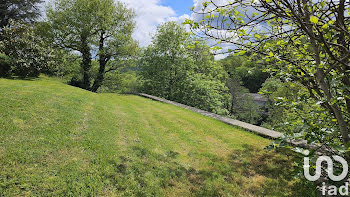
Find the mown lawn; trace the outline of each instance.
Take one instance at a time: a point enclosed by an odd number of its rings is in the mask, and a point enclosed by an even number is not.
[[[265,152],[264,147],[269,144],[269,140],[180,108],[136,96],[112,94],[96,94],[66,85],[54,79],[44,77],[34,80],[18,80],[0,79],[0,196],[175,196],[310,196],[312,192],[308,191],[306,185],[292,177],[293,163],[292,158],[281,155],[275,152]]]

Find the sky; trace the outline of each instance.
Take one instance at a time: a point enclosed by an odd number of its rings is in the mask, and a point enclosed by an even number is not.
[[[134,32],[133,36],[139,43],[142,48],[151,44],[152,37],[156,32],[157,26],[165,22],[170,21],[176,21],[182,23],[187,18],[193,19],[197,17],[192,13],[190,8],[195,6],[195,10],[200,10],[202,5],[205,0],[118,0],[125,3],[136,11],[136,28]],[[216,4],[221,5],[228,3],[229,0],[213,0]],[[219,59],[225,58],[228,54],[220,54],[214,58]],[[227,51],[227,49],[233,47],[230,45],[223,45],[223,51]],[[216,41],[211,40],[211,42],[216,43]]]
[[[185,18],[189,18],[191,14],[190,8],[194,5],[194,1],[198,0],[118,0],[125,3],[136,11],[136,28],[134,34],[134,38],[139,41],[140,46],[148,46],[151,42],[152,36],[156,31],[157,26],[165,22],[170,21],[174,21],[183,22]]]
[[[176,13],[179,16],[186,14],[190,14],[191,13],[190,9],[194,4],[193,0],[161,0],[161,5],[168,6],[172,8]]]

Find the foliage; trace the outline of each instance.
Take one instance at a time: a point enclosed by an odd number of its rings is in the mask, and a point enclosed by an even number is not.
[[[221,66],[215,62],[210,53],[210,49],[202,42],[193,40],[183,27],[174,22],[169,22],[160,26],[157,33],[153,39],[152,45],[145,50],[142,60],[142,64],[141,73],[143,81],[143,91],[147,93],[174,101],[193,106],[206,110],[221,113],[226,113],[224,109],[224,95],[226,91],[224,84],[226,75]]]
[[[226,71],[231,74],[231,73],[237,75],[240,79],[242,83],[242,87],[243,86],[248,89],[250,93],[257,93],[262,86],[262,85],[269,76],[269,74],[265,72],[263,72],[264,66],[258,64],[258,61],[253,59],[248,56],[244,55],[245,56],[235,55],[230,55],[224,59],[219,61],[223,66]]]
[[[185,47],[189,42],[189,36],[182,27],[173,22],[159,26],[157,33],[153,38],[152,43],[144,52],[142,60],[141,74],[144,80],[144,90],[148,93],[173,100],[181,93],[179,87],[183,86],[183,79],[185,79],[186,72],[192,68],[194,64],[193,60],[189,55]]]
[[[21,23],[13,22],[10,27],[4,27],[2,34],[3,39],[1,42],[0,47],[0,51],[2,52],[11,58],[11,73],[18,76],[23,78],[28,77],[38,77],[41,70],[45,69],[49,66],[52,56],[52,49],[41,39],[36,34],[34,30],[35,26],[28,25]]]
[[[112,58],[114,61],[125,61],[135,57],[138,51],[137,52],[138,47],[136,41],[133,40],[132,35],[135,26],[134,21],[135,14],[134,14],[133,10],[129,9],[122,3],[118,2],[114,5],[113,1],[106,1],[101,3],[102,5],[97,18],[99,24],[97,33],[99,37],[98,43],[99,49],[98,48],[99,67],[100,65],[97,77],[94,79],[94,83],[91,88],[91,91],[96,92],[103,83],[105,76],[105,74],[119,68],[118,65],[108,64]]]
[[[96,16],[98,6],[97,5],[98,1],[72,0],[64,0],[60,1],[54,1],[54,5],[50,5],[47,10],[47,19],[48,17],[47,29],[50,30],[48,37],[51,41],[53,43],[63,49],[80,52],[82,59],[81,63],[81,67],[83,78],[81,83],[81,87],[86,89],[90,89],[90,76],[89,76],[91,65],[91,37],[93,34],[93,29],[97,22],[94,20],[94,16]]]
[[[10,76],[11,66],[11,60],[7,55],[0,53],[0,77],[6,77]]]
[[[233,71],[229,72],[229,77],[227,78],[226,85],[228,87],[230,98],[226,100],[229,101],[227,102],[226,107],[231,117],[239,120],[253,124],[257,124],[262,121],[261,120],[261,115],[259,114],[260,110],[258,106],[253,102],[253,98],[249,95],[249,90],[246,88],[242,86],[242,82],[240,77],[238,73],[236,71],[232,72]]]
[[[47,27],[52,31],[48,36],[52,42],[63,49],[80,52],[82,61],[81,62],[82,80],[79,86],[85,89],[96,92],[102,84],[106,73],[115,70],[108,62],[113,59],[117,60],[130,58],[136,52],[137,45],[131,37],[132,32],[134,28],[134,13],[123,4],[112,0],[57,0],[48,10],[47,14],[48,18]],[[96,53],[99,65],[98,73],[93,77],[91,76],[92,56],[92,52]]]
[[[10,21],[11,20],[15,20],[21,22],[32,22],[40,15],[40,11],[39,4],[43,2],[42,0],[3,0],[2,2],[1,0],[0,13],[0,29],[1,29],[9,25]]]
[[[106,79],[103,84],[104,85],[100,88],[104,88],[105,89],[100,91],[103,92],[113,92],[127,94],[133,93],[137,93],[139,89],[140,85],[139,77],[137,73],[134,71],[124,71],[126,72],[118,71],[120,72],[112,73],[106,75]]]
[[[253,124],[260,124],[262,120],[262,112],[259,105],[258,107],[254,102],[253,99],[248,93],[257,93],[261,86],[266,79],[268,74],[263,72],[261,66],[255,61],[254,61],[249,57],[245,55],[231,55],[223,59],[218,62],[223,66],[224,70],[228,73],[228,77],[226,81],[226,86],[228,87],[230,96],[226,105],[227,110],[229,111],[229,115],[233,118],[246,122]]]
[[[329,112],[321,107],[321,103],[311,98],[308,92],[304,87],[297,83],[291,82],[283,82],[279,79],[273,78],[269,78],[264,84],[260,92],[269,97],[270,103],[268,108],[269,113],[269,117],[264,126],[284,133],[290,136],[293,136],[299,139],[305,139],[309,141],[331,146],[337,146],[341,144],[341,137],[337,131],[336,119],[334,120]]]
[[[124,65],[122,66],[113,66],[113,67],[118,69],[116,69],[110,72],[106,73],[104,82],[99,90],[99,92],[104,92],[125,93],[136,93],[138,92],[141,85],[141,83],[139,75],[137,69],[138,69],[136,64],[138,60],[132,60],[130,61],[112,61],[109,63],[119,65]]]
[[[192,27],[193,31],[199,35],[205,35],[211,38],[216,38],[222,41],[231,43],[237,46],[236,50],[242,54],[249,52],[265,56],[265,60],[271,63],[268,70],[278,75],[285,80],[292,81],[302,85],[306,90],[309,96],[321,106],[316,108],[310,107],[311,112],[321,117],[325,111],[332,116],[332,120],[336,120],[337,128],[333,133],[341,135],[342,145],[347,147],[350,140],[349,132],[350,128],[350,83],[349,70],[350,54],[349,44],[350,40],[349,25],[350,21],[345,16],[350,6],[345,0],[335,1],[331,0],[307,1],[290,0],[282,1],[260,0],[256,1],[244,0],[235,0],[221,6],[210,1],[203,3],[201,7],[194,8],[194,11],[204,17],[197,21],[186,20]],[[311,124],[319,124],[318,128],[332,129],[328,126],[333,122],[321,123],[317,121]],[[306,102],[301,94],[297,101]],[[217,34],[218,31],[224,31],[228,34],[223,33]],[[313,135],[313,131],[308,134]],[[331,140],[327,142],[332,144]]]
[[[51,60],[52,60],[48,67],[44,68],[41,72],[49,76],[54,76],[68,81],[77,76],[80,76],[81,71],[80,68],[81,57],[78,53],[59,47],[53,42],[52,37],[52,33],[51,28],[48,23],[44,21],[40,21],[35,23],[35,34],[42,39],[45,44],[51,48],[53,54]]]
[[[80,67],[80,63],[81,59],[80,56],[71,52],[57,48],[55,48],[54,52],[53,50],[54,56],[52,62],[47,69],[43,70],[43,73],[49,76],[55,76],[59,78],[63,79],[66,81],[68,81],[77,76],[80,76],[81,71]]]
[[[206,76],[203,74],[194,73],[187,76],[184,82],[186,84],[182,90],[183,98],[182,96],[181,102],[207,111],[211,111],[218,114],[227,114],[225,107],[224,109],[225,94],[221,93],[226,89],[223,83],[219,80],[214,80],[210,77]]]

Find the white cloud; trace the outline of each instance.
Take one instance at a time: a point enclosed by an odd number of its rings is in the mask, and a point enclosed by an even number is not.
[[[135,10],[137,16],[136,19],[136,28],[134,34],[134,38],[139,41],[141,46],[148,46],[151,42],[152,38],[152,34],[156,33],[157,26],[164,22],[171,21],[175,21],[181,23],[185,21],[185,19],[198,19],[198,16],[192,13],[191,15],[185,14],[181,16],[177,16],[174,10],[170,7],[160,5],[161,0],[118,0],[125,3]],[[205,0],[193,0],[194,5],[197,11],[200,11],[202,4]],[[229,44],[219,44],[223,49],[218,52],[226,51],[233,46]],[[229,1],[227,0],[213,0],[218,5],[223,5]],[[228,54],[221,54],[216,56],[216,59],[220,59],[225,58]],[[211,45],[215,44],[217,41],[208,39],[208,44]],[[190,31],[189,27],[187,26],[188,31]]]
[[[136,14],[136,28],[134,34],[134,38],[139,41],[141,46],[147,46],[151,43],[152,35],[156,32],[157,26],[165,22],[170,21],[175,21],[181,23],[185,21],[185,19],[194,19],[194,14],[191,15],[185,14],[181,16],[177,16],[174,10],[170,7],[160,5],[162,0],[118,0],[125,3],[135,10]],[[202,3],[206,0],[193,0],[194,5],[197,9],[201,9]],[[228,2],[228,0],[214,0],[215,3],[218,3],[218,5],[222,5]]]
[[[141,46],[148,46],[151,42],[152,36],[156,31],[157,26],[160,24],[170,20],[175,20],[176,14],[174,10],[170,7],[160,5],[161,0],[119,0],[125,3],[136,11],[136,28],[134,34],[134,38],[139,41]]]
[[[222,49],[218,51],[216,51],[217,55],[215,55],[215,59],[218,60],[223,59],[229,55],[230,54],[226,52],[230,49],[234,49],[235,47],[234,45],[229,43],[225,43],[217,44],[218,40],[210,39],[208,39],[207,42],[209,46],[213,46],[215,45],[221,47]],[[227,31],[223,30],[218,31],[216,30],[212,30],[208,32],[210,33],[208,34],[214,35],[217,37],[230,37],[234,38],[233,34]],[[207,1],[205,0],[193,0],[194,4],[193,6],[195,7],[194,12],[202,12],[203,7],[202,3]],[[198,22],[199,21],[203,19],[203,15],[199,15],[194,13],[192,13],[190,17],[190,19]],[[214,3],[218,6],[226,5],[230,1],[228,0],[213,0]],[[212,9],[214,8],[210,3],[208,8],[207,6],[207,11],[208,9]]]
[[[184,15],[177,17],[171,17],[167,20],[172,21],[173,21],[177,22],[182,23],[187,19],[189,19],[192,17],[187,14],[184,14]]]

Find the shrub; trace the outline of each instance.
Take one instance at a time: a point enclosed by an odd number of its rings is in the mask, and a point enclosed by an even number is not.
[[[107,73],[104,81],[103,84],[99,90],[99,92],[106,92],[125,93],[134,93],[138,92],[138,89],[140,85],[140,82],[136,72],[131,70],[125,71],[124,71],[120,69],[113,72]]]
[[[4,54],[0,53],[0,77],[6,77],[10,76],[11,66],[11,61],[9,57]]]
[[[215,113],[225,115],[228,113],[224,108],[224,101],[225,97],[224,96],[225,88],[224,84],[220,81],[209,77],[202,74],[193,74],[187,77],[186,81],[183,88],[183,95],[179,99],[182,103]]]
[[[35,33],[33,25],[31,25],[15,22],[11,22],[10,26],[3,29],[2,34],[2,38],[0,50],[2,52],[11,58],[11,73],[18,76],[22,78],[29,77],[35,77],[39,76],[41,70],[49,66],[52,51]]]

